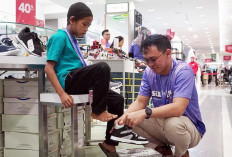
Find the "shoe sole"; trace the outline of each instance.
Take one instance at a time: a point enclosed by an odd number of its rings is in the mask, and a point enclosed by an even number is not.
[[[135,141],[121,138],[115,137],[116,136],[111,136],[111,140],[112,140],[124,143],[128,143],[132,144],[141,145],[148,144],[148,141]]]
[[[40,58],[40,55],[38,55],[29,50],[22,40],[17,37],[19,36],[17,36],[15,37],[20,44],[31,54],[35,56],[39,56]]]
[[[18,49],[13,50],[4,52],[2,52],[0,54],[0,56],[17,56],[22,52]]]

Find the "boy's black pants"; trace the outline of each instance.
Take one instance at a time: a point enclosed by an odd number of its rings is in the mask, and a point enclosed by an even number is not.
[[[122,116],[124,107],[124,98],[119,94],[109,89],[110,71],[110,67],[105,62],[102,62],[95,64],[85,67],[76,69],[69,73],[66,78],[65,83],[65,91],[69,94],[88,94],[90,89],[93,89],[93,95],[92,112],[96,114],[99,114],[107,110],[108,110],[108,112],[113,114],[118,115],[118,117]],[[117,146],[118,144],[119,143],[111,140],[110,139],[111,134],[109,133],[112,128],[114,124],[115,119],[108,122],[107,121],[106,138],[105,142],[108,144]]]

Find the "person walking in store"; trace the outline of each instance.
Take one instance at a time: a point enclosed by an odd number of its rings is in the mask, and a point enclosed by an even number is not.
[[[194,61],[196,59],[193,57],[191,57],[191,62],[189,62],[189,64],[191,67],[193,71],[195,76],[196,76],[196,74],[198,70],[198,63]]]
[[[189,157],[188,149],[194,147],[199,143],[206,131],[205,125],[202,121],[198,100],[198,96],[195,84],[195,77],[191,68],[187,63],[180,61],[176,61],[171,58],[171,46],[170,42],[166,36],[155,34],[146,38],[141,47],[144,59],[148,66],[144,72],[138,96],[135,102],[133,102],[121,117],[115,121],[115,126],[121,125],[125,124],[133,128],[133,131],[139,135],[147,139],[150,142],[144,146],[153,148],[165,156],[173,154],[170,145],[175,145],[175,157]],[[116,138],[118,129],[115,127],[113,133],[112,138],[120,140],[120,137]],[[150,98],[152,98],[153,104],[153,108],[147,108]]]
[[[101,43],[104,48],[110,48],[110,44],[111,45],[109,42],[110,38],[110,33],[108,29],[106,29],[102,31],[103,40],[102,38]]]
[[[92,22],[93,18],[92,12],[88,6],[81,2],[79,2],[71,5],[68,11],[67,16],[67,25],[66,29],[62,30],[59,29],[49,40],[47,44],[47,61],[45,71],[49,79],[59,95],[63,105],[63,107],[72,107],[74,104],[74,99],[69,95],[74,94],[87,94],[89,91],[89,89],[93,89],[92,117],[101,121],[107,121],[106,137],[105,141],[99,144],[103,151],[109,156],[118,156],[115,147],[119,143],[110,139],[111,135],[110,131],[114,124],[115,119],[123,114],[124,102],[124,98],[119,94],[109,89],[110,72],[110,68],[107,64],[103,62],[87,66],[84,60],[78,45],[78,43],[75,38],[84,36]]]

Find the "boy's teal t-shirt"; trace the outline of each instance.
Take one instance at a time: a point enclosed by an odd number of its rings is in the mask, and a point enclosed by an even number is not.
[[[75,69],[83,67],[83,66],[78,56],[71,43],[67,34],[64,30],[59,29],[54,35],[52,35],[48,41],[47,46],[47,61],[51,60],[56,62],[55,68],[54,69],[60,83],[64,90],[65,88],[65,81],[67,74]]]

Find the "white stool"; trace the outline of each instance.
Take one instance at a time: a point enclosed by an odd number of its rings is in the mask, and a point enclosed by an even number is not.
[[[71,109],[71,124],[72,144],[72,155],[73,157],[77,157],[78,155],[78,118],[77,120],[78,115],[77,106],[84,105],[85,107],[85,128],[86,133],[85,144],[89,145],[89,141],[91,137],[91,110],[92,96],[92,92],[91,90],[89,94],[75,95],[70,95],[73,97],[74,101],[74,105]],[[43,154],[43,157],[47,157],[48,155],[48,140],[47,119],[47,109],[46,105],[61,106],[62,106],[60,98],[58,94],[56,93],[41,93],[40,96],[40,104],[43,105],[43,110],[38,114],[42,115],[40,117],[39,123],[40,129],[40,154]]]

